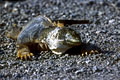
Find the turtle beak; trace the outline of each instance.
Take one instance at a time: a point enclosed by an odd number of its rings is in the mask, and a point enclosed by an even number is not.
[[[81,39],[79,38],[71,38],[66,41],[69,45],[80,45],[81,43]]]

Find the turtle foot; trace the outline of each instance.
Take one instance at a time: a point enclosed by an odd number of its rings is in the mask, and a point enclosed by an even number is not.
[[[17,56],[17,58],[20,58],[22,60],[27,60],[32,58],[33,54],[34,53],[24,52],[20,53],[20,51],[18,51]]]
[[[82,55],[81,53],[82,56],[86,56],[90,54],[98,54],[100,52],[97,50],[92,50],[88,51],[81,51]]]

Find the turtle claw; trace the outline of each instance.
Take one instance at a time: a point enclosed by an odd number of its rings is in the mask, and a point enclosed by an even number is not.
[[[99,51],[97,50],[92,50],[89,52],[90,54],[99,53]]]
[[[19,53],[19,52],[18,50],[17,57],[18,58],[20,58],[22,60],[26,60],[31,59],[31,58],[33,55],[33,53],[25,52]]]
[[[92,54],[95,53],[95,52],[96,51],[92,50],[88,53]]]
[[[84,56],[84,53],[80,54],[83,56]]]
[[[83,56],[86,56],[90,54],[99,53],[99,51],[97,50],[92,50],[83,52],[82,53],[81,55]]]
[[[97,50],[93,51],[96,53],[99,53],[99,51]]]

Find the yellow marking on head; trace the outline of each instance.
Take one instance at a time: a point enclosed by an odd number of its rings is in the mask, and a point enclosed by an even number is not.
[[[53,22],[53,26],[60,27],[64,27],[64,23],[60,23],[58,20],[57,22]]]
[[[59,27],[64,27],[64,24],[59,22],[58,20],[57,25]]]

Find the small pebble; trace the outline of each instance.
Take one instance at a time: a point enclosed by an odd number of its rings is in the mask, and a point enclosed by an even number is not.
[[[109,24],[111,24],[116,20],[113,19],[111,20],[109,20]]]

